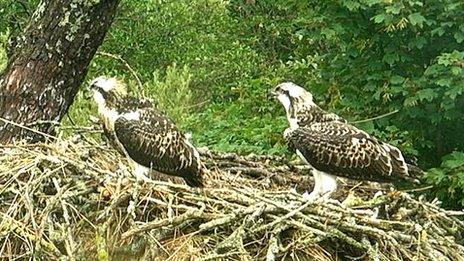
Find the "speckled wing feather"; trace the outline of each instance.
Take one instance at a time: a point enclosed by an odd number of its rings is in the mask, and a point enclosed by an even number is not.
[[[136,111],[138,109],[148,109],[154,108],[153,102],[151,100],[143,98],[138,98],[130,96],[125,97],[121,100],[117,100],[115,96],[109,96],[106,102],[110,104],[111,106],[116,107],[118,112],[123,113],[127,113],[132,111]],[[113,132],[113,127],[109,127],[107,124],[103,124],[103,131],[109,142],[118,152],[127,157],[127,155],[122,145],[118,140],[114,131]]]
[[[104,134],[108,140],[109,144],[115,149],[122,155],[127,156],[124,148],[120,142],[118,140],[114,131],[109,130],[105,124],[103,124],[103,130]]]
[[[130,96],[126,96],[128,97],[124,97],[123,101],[115,104],[119,112],[124,113],[132,111],[134,111],[137,109],[141,109],[145,108],[146,109],[150,108],[154,108],[154,104],[152,103],[154,102],[149,99],[143,98],[138,98]]]
[[[116,136],[124,147],[130,157],[139,164],[157,171],[170,175],[179,176],[185,179],[188,185],[193,186],[202,186],[201,165],[199,155],[195,148],[191,145],[183,134],[178,129],[171,120],[155,109],[137,110],[140,114],[140,120],[128,120],[123,117],[119,117],[114,124]]]
[[[395,147],[377,140],[365,132],[353,126],[343,122],[335,121],[327,122],[315,123],[309,126],[286,131],[285,136],[288,143],[301,153],[308,162],[316,169],[333,175],[356,179],[386,182],[402,179],[408,179],[408,167],[404,160],[400,151]]]
[[[325,111],[318,107],[312,107],[310,108],[302,111],[297,114],[297,121],[299,126],[306,126],[312,124],[316,122],[331,122],[336,121],[346,123],[348,122],[343,118],[337,115],[337,114],[325,112]]]

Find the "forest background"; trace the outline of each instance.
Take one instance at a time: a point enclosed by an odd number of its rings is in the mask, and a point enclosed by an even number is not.
[[[134,93],[152,98],[185,130],[192,133],[194,144],[216,150],[262,154],[288,154],[282,135],[287,123],[281,105],[266,98],[268,91],[281,81],[292,81],[312,92],[317,103],[325,109],[337,113],[364,130],[399,147],[406,153],[417,156],[419,165],[428,171],[425,182],[434,186],[427,195],[441,199],[448,208],[462,208],[464,202],[464,2],[457,0],[434,1],[386,0],[317,1],[280,0],[244,1],[200,0],[150,1],[122,1],[116,18],[97,56],[92,61],[86,82],[100,74],[116,76],[129,84]],[[0,0],[0,72],[5,69],[9,43],[26,25],[37,4],[38,0]],[[90,125],[90,115],[95,115],[95,108],[83,89],[78,95],[69,113],[69,118],[77,125]],[[137,74],[144,86],[141,91],[133,74],[121,60],[112,58],[105,53],[121,57]]]

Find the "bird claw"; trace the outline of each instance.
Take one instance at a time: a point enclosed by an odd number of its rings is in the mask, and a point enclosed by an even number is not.
[[[302,195],[302,196],[305,201],[316,202],[317,199],[320,198],[318,194],[314,191],[310,193],[307,192],[309,191],[305,191]]]
[[[325,194],[318,193],[314,191],[310,193],[308,193],[307,191],[303,193],[302,196],[305,201],[309,201],[315,203],[331,203],[335,205],[341,205],[341,203],[337,200],[329,198],[331,193],[323,193]]]

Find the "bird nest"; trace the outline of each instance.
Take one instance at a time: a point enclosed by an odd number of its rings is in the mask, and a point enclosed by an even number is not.
[[[424,260],[463,260],[464,254],[463,240],[464,230],[463,213],[444,210],[438,204],[374,183],[352,183],[342,181],[334,201],[310,203],[302,198],[301,192],[312,187],[312,180],[305,166],[289,162],[280,157],[250,155],[222,154],[203,151],[203,158],[210,171],[203,189],[189,187],[176,180],[138,183],[132,176],[126,160],[111,149],[88,137],[80,137],[39,144],[0,145],[0,255],[2,259],[32,258],[49,259],[67,258],[71,259],[128,260],[222,260]]]

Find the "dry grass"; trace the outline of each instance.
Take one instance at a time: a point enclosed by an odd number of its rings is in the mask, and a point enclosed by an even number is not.
[[[77,136],[72,139],[32,145],[22,144],[0,146],[0,258],[13,260],[22,258],[55,259],[66,257],[70,259],[131,260],[261,260],[463,260],[464,252],[463,241],[464,223],[460,218],[464,213],[445,211],[436,204],[373,183],[365,185],[345,183],[335,197],[343,202],[310,203],[303,200],[301,190],[311,188],[311,178],[300,173],[308,173],[303,167],[287,162],[283,158],[258,156],[241,157],[233,154],[204,153],[204,159],[211,170],[206,188],[198,189],[166,181],[139,184],[132,177],[126,161],[114,151],[88,137]]]

